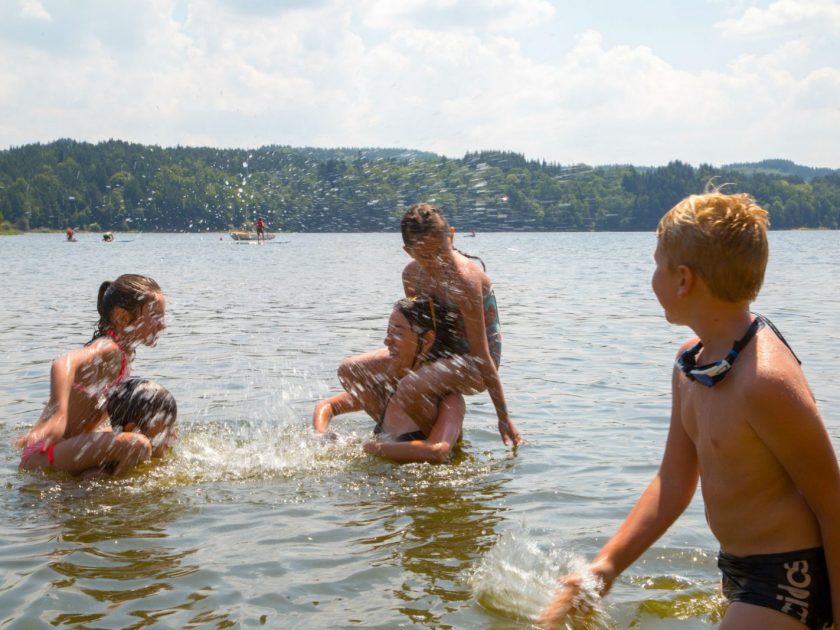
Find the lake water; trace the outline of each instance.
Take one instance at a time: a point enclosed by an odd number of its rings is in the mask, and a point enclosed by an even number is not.
[[[525,628],[550,596],[554,579],[595,552],[617,527],[657,469],[668,426],[670,363],[687,329],[668,326],[649,287],[655,236],[638,233],[513,234],[457,238],[457,246],[483,257],[494,281],[505,338],[501,374],[513,415],[528,443],[516,452],[502,446],[488,395],[468,397],[464,450],[448,466],[395,465],[366,456],[360,449],[373,424],[362,413],[336,419],[337,442],[318,441],[309,430],[314,401],[339,389],[334,372],[341,358],[380,346],[391,305],[401,294],[400,271],[407,260],[397,234],[289,234],[266,245],[238,245],[226,235],[119,234],[113,244],[83,233],[78,243],[63,243],[63,235],[0,236],[0,268],[4,271],[0,315],[0,460],[3,482],[0,510],[0,626],[11,628],[275,627],[292,628],[358,627]],[[94,483],[17,472],[19,453],[10,444],[35,421],[48,394],[49,363],[55,355],[88,341],[94,325],[98,284],[128,271],[154,276],[167,295],[169,327],[155,348],[139,350],[133,373],[161,381],[178,397],[181,440],[168,458],[123,479]],[[801,358],[836,448],[840,448],[840,383],[833,372],[840,340],[840,283],[837,272],[838,232],[771,233],[771,258],[764,289],[754,309],[773,319]],[[603,606],[603,627],[707,628],[715,625],[720,611],[715,541],[707,530],[699,494],[675,526],[618,581]]]

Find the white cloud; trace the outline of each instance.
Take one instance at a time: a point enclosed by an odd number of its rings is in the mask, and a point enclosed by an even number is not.
[[[145,143],[251,147],[269,144],[336,146],[395,146],[435,151],[455,157],[480,148],[516,150],[530,157],[565,162],[660,164],[673,159],[719,163],[783,155],[809,164],[840,166],[834,145],[840,144],[838,113],[838,68],[810,38],[801,36],[768,49],[730,55],[721,68],[688,70],[668,60],[668,51],[654,42],[615,44],[616,37],[596,28],[579,28],[575,37],[536,51],[530,38],[540,34],[550,44],[559,26],[555,21],[520,32],[490,28],[517,10],[535,17],[546,13],[539,0],[498,0],[477,20],[468,12],[444,28],[435,27],[428,17],[442,11],[475,7],[473,0],[438,0],[434,3],[328,0],[312,4],[300,2],[275,11],[267,1],[245,12],[232,2],[179,3],[172,0],[157,0],[142,12],[120,3],[103,8],[89,0],[81,13],[50,5],[54,20],[45,32],[20,30],[22,18],[0,26],[0,138],[9,145],[67,137],[96,141],[113,137]],[[68,29],[74,36],[55,47],[55,38]],[[0,22],[14,17],[0,7]],[[371,32],[367,24],[390,25]]]
[[[716,25],[724,36],[735,37],[751,35],[789,33],[794,29],[806,29],[810,32],[831,33],[840,33],[840,4],[835,0],[777,0],[765,8],[751,7],[745,10],[740,17],[723,20]]]
[[[795,95],[796,105],[809,113],[814,110],[834,113],[835,121],[840,117],[840,69],[825,67],[811,73],[802,80]],[[834,104],[834,107],[827,107],[827,104]]]
[[[44,7],[39,0],[21,0],[20,5],[21,15],[25,18],[42,21],[47,21],[51,20],[51,15]]]
[[[545,0],[401,0],[397,2],[390,0],[365,0],[363,13],[366,26],[377,29],[391,29],[420,28],[440,30],[466,29],[475,30],[510,31],[532,27],[552,18],[555,12],[551,3]]]

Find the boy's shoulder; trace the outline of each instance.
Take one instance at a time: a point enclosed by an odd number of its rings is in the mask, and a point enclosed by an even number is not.
[[[749,345],[741,351],[726,378],[732,385],[726,389],[732,391],[733,395],[750,405],[763,406],[782,399],[795,400],[800,399],[804,396],[811,397],[810,389],[797,359],[790,348],[766,325],[758,333]],[[678,360],[699,343],[699,338],[695,335],[683,341],[676,352],[674,369],[679,373]]]
[[[786,384],[793,385],[805,383],[805,378],[798,359],[792,350],[782,338],[769,326],[764,326],[755,337],[754,368],[756,385],[763,388],[780,386]]]
[[[797,359],[789,348],[770,330],[765,328],[756,337],[754,351],[742,367],[738,380],[739,390],[748,408],[753,411],[751,424],[757,422],[763,425],[774,424],[779,421],[788,426],[790,419],[817,415],[815,399]],[[737,363],[733,369],[738,370]]]

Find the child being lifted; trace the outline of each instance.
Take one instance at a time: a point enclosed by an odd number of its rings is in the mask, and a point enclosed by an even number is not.
[[[746,194],[727,195],[716,191],[682,200],[659,223],[652,288],[670,323],[688,326],[698,335],[680,346],[672,376],[672,406],[670,426],[660,469],[619,529],[588,566],[600,585],[600,595],[607,594],[615,579],[669,528],[692,500],[699,478],[710,528],[720,544],[718,565],[722,572],[722,589],[730,603],[721,624],[722,629],[819,628],[832,626],[832,610],[840,610],[840,476],[836,455],[797,357],[769,320],[749,310],[762,284],[768,256],[767,213]],[[540,623],[556,628],[568,617],[579,619],[585,605],[581,600],[581,576],[568,576],[562,579],[564,587],[541,613]]]

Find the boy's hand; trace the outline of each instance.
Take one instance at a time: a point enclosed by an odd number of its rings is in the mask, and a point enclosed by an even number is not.
[[[560,628],[567,619],[574,624],[583,624],[590,609],[585,598],[581,596],[582,577],[578,575],[569,575],[560,579],[562,586],[561,590],[557,592],[549,603],[541,612],[535,621],[546,629]]]
[[[575,627],[591,627],[591,617],[596,611],[598,604],[610,589],[617,574],[612,562],[607,558],[603,558],[591,564],[585,574],[575,574],[562,577],[559,581],[562,587],[538,616],[537,622],[546,628],[566,627],[560,625],[565,622],[570,623]]]

